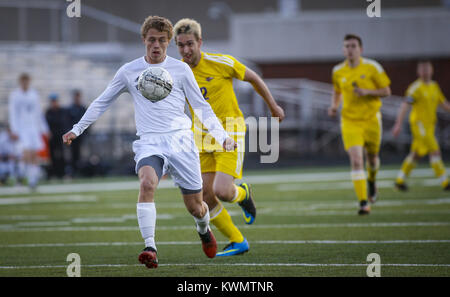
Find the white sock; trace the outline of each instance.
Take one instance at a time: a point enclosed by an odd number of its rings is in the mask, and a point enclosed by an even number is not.
[[[209,213],[209,209],[207,205],[203,200],[202,202],[203,204],[206,208],[206,213],[201,219],[194,217],[194,219],[196,223],[196,227],[197,231],[201,234],[205,234],[208,231],[209,227],[210,216]]]
[[[156,218],[156,210],[154,202],[143,202],[141,203],[137,203],[137,214],[138,222],[142,237],[144,239],[146,247],[153,247],[156,251],[156,247],[154,238],[155,234]]]
[[[27,169],[27,173],[28,181],[30,186],[36,186],[38,182],[40,173],[40,169],[39,165],[31,164],[29,164]]]

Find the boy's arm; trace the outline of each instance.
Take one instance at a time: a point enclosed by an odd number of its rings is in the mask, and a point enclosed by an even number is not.
[[[400,108],[393,128],[392,129],[392,133],[394,137],[398,137],[401,131],[403,121],[410,107],[410,102],[409,104],[406,100],[404,101],[403,101]]]
[[[336,116],[337,112],[337,111],[342,100],[342,94],[338,92],[335,90],[333,90],[333,94],[331,98],[331,105],[328,110],[328,115],[332,117]]]
[[[251,83],[256,92],[261,96],[269,108],[273,117],[278,117],[280,122],[284,119],[285,116],[284,111],[276,102],[273,97],[269,89],[261,77],[256,73],[252,69],[246,68],[244,77],[244,81]]]

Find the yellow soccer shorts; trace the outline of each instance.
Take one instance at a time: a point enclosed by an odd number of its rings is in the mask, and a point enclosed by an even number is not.
[[[201,173],[215,172],[222,172],[231,176],[237,179],[242,179],[242,174],[243,164],[245,149],[245,136],[236,136],[235,134],[234,139],[238,143],[238,148],[234,151],[229,152],[225,151],[211,151],[211,152],[204,150],[199,153],[200,157]]]
[[[375,116],[370,119],[366,120],[351,120],[343,118],[341,120],[341,128],[342,138],[344,145],[345,150],[347,150],[353,146],[361,146],[365,148],[369,154],[376,154],[379,152],[381,143],[382,127],[381,114],[378,112]]]
[[[419,121],[415,122],[411,122],[410,127],[412,135],[413,140],[411,146],[411,151],[415,153],[420,156],[423,156],[435,151],[439,150],[439,146],[435,136],[435,129],[434,125],[424,125],[422,122]]]

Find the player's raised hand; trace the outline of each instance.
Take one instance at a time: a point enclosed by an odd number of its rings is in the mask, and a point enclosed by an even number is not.
[[[232,138],[228,137],[227,137],[224,142],[223,145],[223,149],[224,147],[225,151],[233,151],[237,148],[237,144]]]
[[[276,105],[271,111],[272,117],[277,117],[279,118],[279,122],[282,122],[284,120],[285,116],[285,115],[284,111],[282,107],[278,105]]]
[[[65,144],[69,146],[72,142],[77,136],[72,132],[70,131],[68,132],[62,136],[63,142]]]

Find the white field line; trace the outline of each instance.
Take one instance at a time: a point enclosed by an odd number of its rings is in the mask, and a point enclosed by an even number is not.
[[[350,169],[349,171],[331,172],[325,173],[321,172],[317,173],[294,173],[266,175],[250,175],[243,178],[247,182],[253,184],[297,183],[302,182],[337,181],[346,181],[350,180]],[[37,193],[46,194],[61,193],[99,192],[125,190],[139,190],[139,185],[138,181],[129,181],[119,182],[82,183],[53,185],[42,185],[37,188]],[[27,193],[31,191],[26,187],[20,186],[18,187],[8,187],[0,188],[0,195],[9,195]],[[414,170],[411,177],[414,178],[434,177],[432,169],[424,168]],[[392,179],[396,177],[398,170],[381,170],[378,174],[378,179]],[[175,188],[172,180],[169,179],[160,181],[158,188]]]
[[[96,206],[90,203],[95,202],[98,197],[90,195],[71,195],[67,196],[48,196],[50,197],[34,196],[24,197],[12,197],[0,198],[0,207],[4,199],[5,203],[2,205],[13,204],[37,203],[60,202],[90,202],[88,203],[68,204],[55,205],[55,208],[62,209],[91,209]],[[276,201],[279,206],[287,207],[290,205],[294,205],[299,209],[306,211],[321,209],[338,209],[355,207],[358,203],[354,201],[351,202],[346,199],[335,199],[324,201],[318,203],[313,201],[295,200]],[[377,201],[376,207],[387,206],[421,205],[422,204],[431,205],[450,204],[450,197],[442,197],[431,199],[403,199],[383,201]],[[101,209],[117,208],[124,209],[135,209],[135,203],[109,203],[101,206]],[[157,201],[156,203],[158,208],[170,208],[185,209],[184,203],[176,202],[171,202]],[[257,207],[262,207],[259,213],[265,213],[264,207],[273,208],[274,202],[264,201],[257,202]],[[171,219],[177,216],[166,215],[157,218],[166,219]],[[4,219],[8,220],[8,216],[0,216],[0,219]],[[241,214],[240,213],[231,211],[231,215]]]
[[[275,189],[278,191],[301,191],[334,190],[353,189],[354,187],[352,181],[346,181],[344,182],[330,182],[326,183],[294,184],[283,184],[277,185]],[[424,179],[415,182],[419,185],[425,187],[433,187],[441,185],[438,179]],[[377,182],[377,188],[394,188],[394,182],[390,180],[389,181],[383,180]]]
[[[255,225],[239,225],[236,227],[243,229],[293,229],[316,228],[368,228],[391,227],[427,227],[446,226],[450,226],[450,222],[382,222],[378,223],[329,223],[307,224],[277,224]],[[102,231],[139,231],[138,226],[114,226],[108,227],[104,226],[76,227],[59,227],[37,228],[18,228],[13,225],[0,225],[0,232],[43,232],[47,231],[54,232],[65,231],[63,232],[76,231],[93,231],[97,232]],[[181,225],[179,226],[157,226],[156,230],[193,230],[195,229],[194,225],[191,226]]]
[[[25,204],[48,203],[74,202],[96,202],[98,197],[91,195],[60,195],[58,196],[44,196],[14,197],[0,198],[0,205],[10,205]]]
[[[440,243],[450,243],[450,240],[267,240],[257,240],[255,241],[251,241],[251,244],[332,244],[330,245],[337,244],[417,244]],[[0,248],[23,248],[46,247],[62,247],[103,246],[124,246],[143,245],[143,242],[78,242],[76,243],[44,243],[22,244],[4,244],[0,245]],[[164,242],[157,242],[157,245],[200,245],[200,241],[166,241]],[[227,244],[227,241],[218,241],[217,244]]]
[[[370,263],[365,264],[363,263],[296,263],[166,263],[157,264],[159,267],[182,266],[222,266],[255,266],[260,267],[269,266],[292,267],[367,267]],[[450,267],[450,264],[422,264],[416,263],[412,264],[408,263],[381,263],[380,266],[391,267]],[[23,265],[21,266],[0,266],[0,269],[41,269],[64,268],[68,267],[65,265],[43,265],[27,266]],[[81,265],[82,268],[91,268],[114,267],[118,268],[121,267],[145,267],[140,264],[89,264],[87,265]]]

